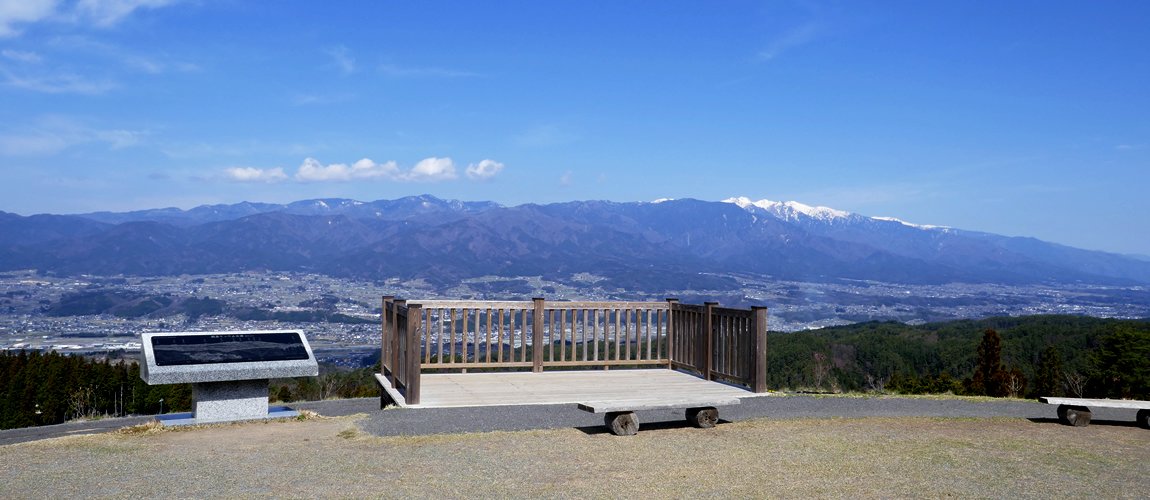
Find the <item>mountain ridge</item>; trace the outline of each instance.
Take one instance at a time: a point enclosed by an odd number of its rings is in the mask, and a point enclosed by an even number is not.
[[[480,276],[570,275],[587,271],[639,287],[690,281],[701,273],[721,274],[748,273],[799,281],[858,280],[913,284],[964,282],[1013,284],[1068,283],[1127,285],[1150,283],[1150,262],[1116,254],[1072,248],[1031,238],[1010,237],[938,226],[919,225],[797,203],[733,198],[719,202],[686,199],[651,202],[580,201],[508,207],[491,202],[466,202],[425,195],[369,202],[341,199],[303,200],[288,204],[248,203],[114,213],[72,215],[0,216],[0,270],[39,269],[64,274],[191,274],[253,270],[311,271],[364,279],[419,278],[442,285]]]

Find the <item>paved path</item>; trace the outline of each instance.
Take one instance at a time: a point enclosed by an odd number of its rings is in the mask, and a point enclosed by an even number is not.
[[[721,421],[737,421],[755,418],[788,419],[801,418],[925,417],[1016,417],[1056,423],[1056,406],[1030,402],[943,400],[913,398],[867,398],[788,396],[769,396],[743,399],[740,405],[720,408]],[[495,430],[514,431],[535,429],[574,428],[593,433],[603,432],[603,416],[580,411],[572,404],[557,405],[493,406],[488,407],[395,409],[370,413],[370,418],[359,423],[365,431],[375,436],[412,435],[491,431]],[[686,427],[683,412],[676,410],[636,411],[642,429]],[[1092,425],[1135,425],[1135,410],[1097,408],[1092,410]]]
[[[142,424],[154,420],[152,416],[137,416],[135,417],[111,418],[93,421],[76,422],[54,425],[4,430],[0,430],[0,445],[5,445],[51,438],[73,435],[89,434],[106,432],[122,428]]]
[[[287,405],[293,409],[314,411],[321,415],[333,417],[364,413],[370,416],[359,423],[363,430],[375,436],[420,435],[451,433],[566,428],[576,428],[591,433],[603,432],[602,416],[580,411],[572,404],[446,408],[392,409],[379,412],[379,398],[355,399],[292,403]],[[741,405],[719,408],[722,421],[737,421],[755,418],[785,419],[804,418],[845,418],[922,416],[931,417],[1019,417],[1056,424],[1055,406],[1029,402],[942,400],[910,398],[861,398],[794,396],[768,396],[743,399]],[[150,421],[150,415],[0,431],[0,445],[72,435],[105,432]],[[637,411],[642,429],[686,427],[679,410]],[[1092,425],[1111,425],[1134,426],[1136,410],[1097,408],[1092,410]]]
[[[72,435],[91,434],[111,431],[153,421],[155,417],[146,415],[117,418],[110,418],[93,421],[73,422],[63,424],[4,430],[0,430],[0,446],[5,445]],[[315,411],[321,415],[334,417],[379,411],[380,398],[360,398],[354,399],[293,403],[288,406],[298,410],[305,409]]]

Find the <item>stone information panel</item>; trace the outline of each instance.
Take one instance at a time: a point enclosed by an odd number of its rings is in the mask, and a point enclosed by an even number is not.
[[[253,362],[273,361],[304,360],[310,358],[299,333],[293,332],[273,333],[229,334],[212,334],[152,337],[151,344],[157,366],[166,366],[211,363]]]

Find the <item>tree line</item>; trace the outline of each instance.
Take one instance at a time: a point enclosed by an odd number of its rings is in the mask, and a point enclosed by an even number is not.
[[[192,398],[190,384],[148,385],[140,378],[140,368],[138,362],[131,362],[89,359],[83,356],[20,350],[0,352],[0,428],[4,429],[61,423],[78,418],[93,418],[177,411],[190,411]]]
[[[6,429],[63,423],[71,420],[192,411],[192,384],[147,385],[140,377],[140,363],[121,360],[97,359],[79,355],[20,350],[16,351],[0,351],[0,429]],[[372,375],[379,371],[378,364],[374,367],[342,372],[329,365],[321,365],[321,376],[271,380],[269,384],[270,402],[286,402],[338,398],[379,397],[379,388]]]
[[[895,392],[912,394],[947,393],[1001,397],[1025,397],[1054,396],[1150,399],[1150,322],[1056,315],[1004,317],[913,325],[894,322],[869,322],[802,332],[771,334],[768,346],[768,386],[778,389],[810,388],[818,390]]]

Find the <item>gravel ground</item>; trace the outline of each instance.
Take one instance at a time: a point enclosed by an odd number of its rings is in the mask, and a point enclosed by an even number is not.
[[[706,429],[653,427],[630,438],[570,429],[380,437],[373,437],[357,430],[370,419],[354,416],[164,429],[137,428],[132,431],[65,437],[0,447],[0,496],[8,498],[116,497],[195,498],[231,497],[516,498],[675,498],[698,497],[743,498],[1049,498],[1053,497],[1144,498],[1149,490],[1150,431],[1129,425],[1093,425],[1079,429],[1040,419],[914,417],[751,419]],[[418,410],[394,410],[383,413],[420,414]],[[829,399],[802,398],[830,406]]]
[[[886,397],[857,398],[853,397],[764,396],[743,399],[740,405],[720,408],[720,419],[730,422],[761,418],[780,419],[815,418],[911,417],[1013,417],[1051,421],[1056,419],[1056,406],[1024,401],[978,401],[958,399],[941,399]],[[360,422],[361,429],[374,436],[423,435],[447,433],[575,428],[588,432],[599,432],[603,423],[603,416],[580,411],[573,405],[529,405],[455,408],[394,409],[369,412],[369,418]],[[641,429],[685,427],[683,410],[637,411]],[[1099,409],[1093,411],[1093,425],[1134,425],[1136,410]]]
[[[80,435],[107,432],[152,421],[154,418],[150,416],[139,416],[137,417],[113,418],[91,421],[79,421],[56,425],[4,430],[0,431],[0,446],[38,440],[73,435]]]
[[[379,398],[353,399],[290,403],[292,409],[313,411],[322,416],[335,417],[364,414],[370,417],[358,423],[363,430],[374,436],[387,436],[574,428],[587,432],[600,432],[604,417],[577,410],[574,405],[543,405],[379,410]],[[720,408],[720,419],[730,422],[759,418],[781,419],[812,418],[915,417],[1015,417],[1051,421],[1055,419],[1055,406],[1023,401],[990,401],[889,397],[847,397],[765,396],[743,399],[740,405]],[[142,416],[0,431],[0,445],[73,435],[106,432],[149,421],[152,417]],[[685,427],[682,410],[638,411],[641,429]],[[1133,425],[1136,410],[1098,408],[1093,410],[1092,425]]]

